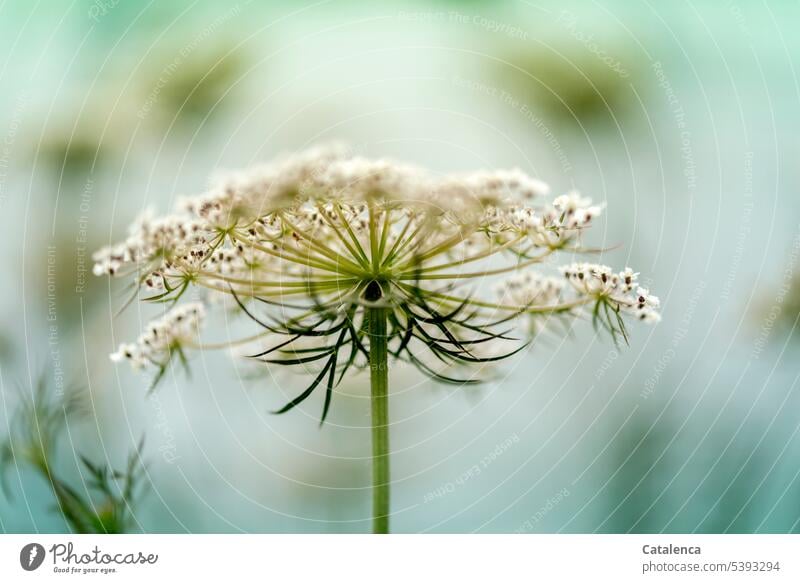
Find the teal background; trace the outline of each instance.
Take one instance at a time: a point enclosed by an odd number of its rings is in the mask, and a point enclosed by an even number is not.
[[[148,204],[165,211],[179,194],[201,192],[214,168],[238,168],[327,139],[345,139],[366,155],[404,158],[440,171],[519,166],[561,191],[576,188],[608,206],[591,242],[617,247],[602,260],[639,270],[663,301],[663,322],[655,328],[633,326],[631,347],[618,350],[583,322],[572,339],[552,336],[501,367],[503,381],[468,390],[438,386],[402,366],[392,371],[393,529],[400,532],[796,532],[800,527],[800,464],[797,320],[800,315],[799,36],[800,4],[774,1],[416,2],[41,2],[0,3],[0,436],[11,421],[18,398],[44,370],[55,387],[68,378],[87,385],[93,415],[66,433],[56,463],[81,486],[76,451],[118,466],[141,435],[146,434],[149,492],[135,511],[138,532],[363,532],[369,529],[368,405],[363,375],[344,385],[325,428],[317,427],[321,393],[287,416],[267,413],[301,388],[302,379],[283,372],[248,380],[225,353],[195,354],[191,379],[176,370],[151,398],[145,394],[147,379],[108,362],[106,355],[154,313],[138,303],[112,319],[125,297],[119,287],[79,271],[92,265],[82,253],[121,237],[133,216]],[[8,471],[9,495],[0,495],[0,530],[5,532],[64,531],[46,484],[24,466]]]

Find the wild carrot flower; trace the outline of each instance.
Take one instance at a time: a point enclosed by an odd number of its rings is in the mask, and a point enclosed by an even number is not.
[[[589,313],[595,325],[626,341],[625,315],[651,322],[658,321],[658,299],[637,285],[637,274],[628,268],[619,273],[603,265],[577,263],[546,273],[553,256],[595,252],[584,245],[583,235],[604,209],[573,191],[547,202],[548,186],[518,170],[435,176],[414,166],[350,156],[342,147],[315,148],[267,165],[221,177],[208,193],[181,201],[175,213],[161,218],[146,215],[134,224],[126,241],[98,251],[94,273],[132,278],[150,301],[171,302],[177,306],[148,328],[135,344],[123,344],[111,358],[130,361],[136,367],[153,366],[159,379],[174,356],[186,361],[185,349],[202,348],[197,337],[205,309],[221,299],[259,327],[259,332],[238,343],[252,347],[251,357],[270,365],[299,365],[311,370],[312,380],[306,389],[276,412],[285,413],[306,399],[319,387],[324,387],[323,422],[330,408],[334,391],[349,370],[370,369],[372,394],[375,531],[388,530],[388,360],[406,361],[438,381],[458,384],[479,382],[473,374],[459,376],[458,370],[507,358],[528,345],[511,334],[517,321],[528,335],[558,329],[548,322]],[[187,305],[177,303],[189,287],[198,288],[200,300]],[[483,295],[483,282],[494,283],[495,295]]]

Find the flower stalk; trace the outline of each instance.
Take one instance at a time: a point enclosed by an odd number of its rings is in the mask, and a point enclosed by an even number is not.
[[[372,463],[373,534],[385,534],[389,532],[390,496],[390,471],[389,424],[388,407],[389,403],[388,384],[388,359],[387,310],[383,307],[369,307],[367,311],[370,344],[369,353],[371,395]]]

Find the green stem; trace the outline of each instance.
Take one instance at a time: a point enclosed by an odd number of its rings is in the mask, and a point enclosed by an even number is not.
[[[389,530],[390,487],[389,452],[388,397],[388,349],[387,326],[387,309],[383,307],[368,307],[367,312],[369,331],[369,344],[371,379],[372,452],[373,478],[373,532],[377,534],[386,534]]]

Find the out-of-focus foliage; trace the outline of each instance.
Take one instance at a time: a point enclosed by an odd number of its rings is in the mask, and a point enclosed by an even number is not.
[[[53,509],[61,514],[74,533],[126,533],[133,527],[133,507],[141,495],[144,467],[141,462],[142,440],[129,455],[124,469],[119,471],[93,461],[84,455],[76,454],[79,458],[80,486],[76,486],[64,477],[58,461],[64,447],[58,447],[63,440],[70,419],[85,417],[88,412],[84,394],[78,387],[69,386],[59,395],[43,374],[28,394],[23,395],[19,407],[15,412],[10,434],[0,445],[0,471],[3,475],[3,488],[7,496],[12,496],[6,475],[15,467],[19,472],[23,465],[30,467],[49,483],[56,502]]]
[[[622,73],[589,53],[567,48],[563,52],[553,49],[535,49],[519,46],[503,54],[502,58],[492,61],[494,75],[510,94],[528,105],[531,110],[548,114],[551,118],[565,124],[581,124],[625,115],[625,109],[633,95],[629,86],[635,79],[636,69],[630,68],[621,69]]]
[[[800,275],[795,275],[789,284],[789,288],[784,303],[782,313],[782,323],[795,337],[800,338]]]
[[[73,131],[59,131],[51,130],[44,138],[40,147],[39,156],[40,161],[50,168],[57,180],[64,178],[70,179],[85,176],[94,168],[99,167],[105,162],[109,154],[107,149],[101,145],[99,131],[84,127]]]
[[[246,58],[237,52],[228,53],[220,48],[219,50],[191,58],[175,70],[158,94],[158,106],[167,117],[174,117],[180,122],[187,124],[201,122],[208,116],[229,103],[229,94],[235,81],[241,76],[247,64]]]

